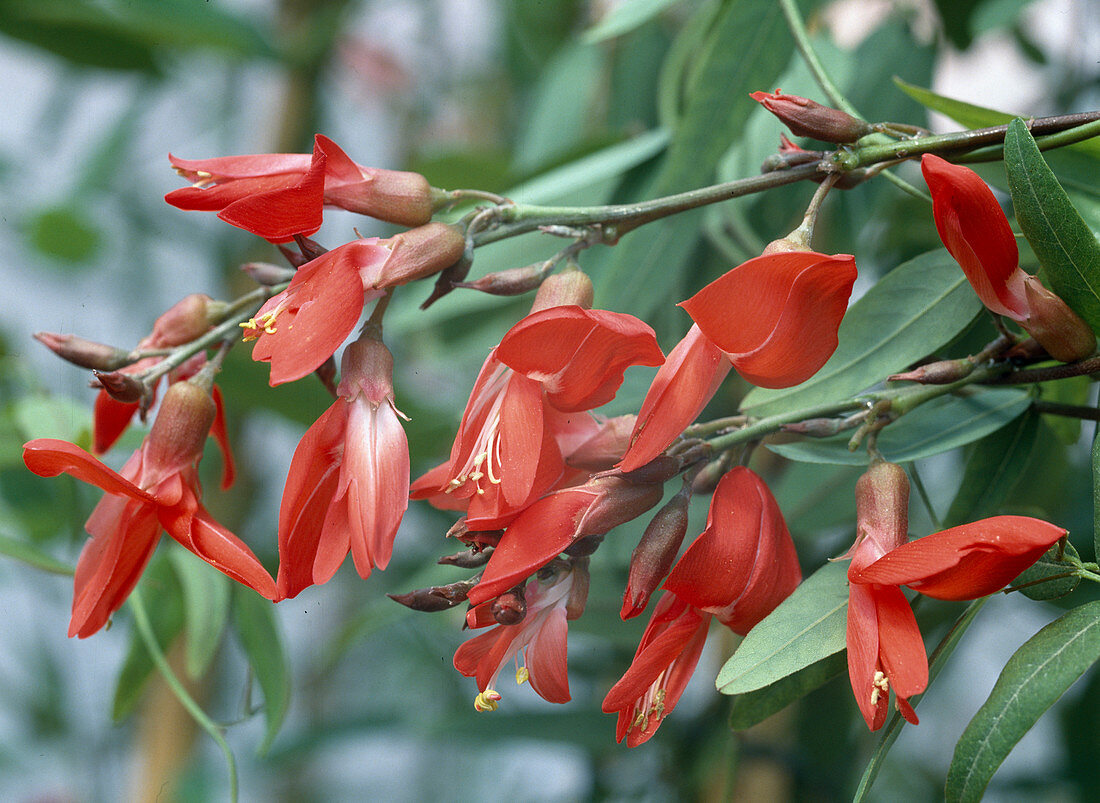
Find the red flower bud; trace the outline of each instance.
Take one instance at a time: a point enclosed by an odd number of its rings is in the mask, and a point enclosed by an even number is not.
[[[625,620],[641,613],[647,606],[652,593],[659,587],[673,565],[687,530],[690,493],[690,487],[674,496],[653,518],[631,556],[627,586],[624,594],[621,618]]]
[[[844,112],[796,95],[782,94],[778,88],[774,93],[754,92],[750,96],[779,118],[795,135],[811,137],[818,140],[833,143],[851,143],[872,132],[872,126]]]
[[[37,332],[33,337],[63,359],[78,366],[105,372],[113,371],[130,364],[129,352],[110,346],[83,339],[74,335],[66,335],[47,332]]]

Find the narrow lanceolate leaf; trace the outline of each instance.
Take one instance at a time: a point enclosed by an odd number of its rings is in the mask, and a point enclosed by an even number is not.
[[[763,688],[750,692],[734,695],[730,701],[729,726],[736,730],[748,729],[818,688],[846,670],[846,658],[842,652],[837,652]]]
[[[966,728],[956,747],[947,780],[946,796],[949,801],[978,801],[996,770],[1015,745],[1037,720],[1100,656],[1100,600],[1073,609],[1041,630],[1024,644],[1008,661],[988,698]]]
[[[1100,556],[1100,425],[1098,425],[1094,436],[1092,448],[1092,475],[1094,512],[1093,516],[1094,526],[1094,541],[1095,555]]]
[[[1100,243],[1076,210],[1042,156],[1024,122],[1017,118],[1009,126],[1004,148],[1006,170],[1015,213],[1021,229],[1044,269],[1044,275],[1053,291],[1060,296],[1096,331],[1100,331]]]
[[[1027,466],[1037,437],[1040,415],[1029,411],[998,431],[978,442],[974,447],[967,462],[963,479],[943,523],[944,528],[982,519],[994,515]]]
[[[841,400],[878,382],[946,344],[963,330],[981,310],[981,304],[957,264],[945,250],[937,249],[903,263],[884,277],[848,310],[838,332],[838,348],[826,364],[810,379],[794,387],[776,390],[755,388],[744,399],[741,408],[755,416],[773,415],[802,406]]]
[[[663,11],[678,0],[633,0],[633,2],[617,4],[611,7],[609,12],[597,23],[583,34],[584,42],[595,43],[619,36],[637,28]]]
[[[264,710],[266,725],[265,737],[257,752],[262,755],[267,751],[278,732],[288,709],[290,698],[290,670],[274,617],[274,605],[244,586],[235,585],[233,597],[234,621],[238,636],[264,697]]]
[[[845,636],[848,586],[846,577],[847,563],[827,563],[799,586],[794,593],[751,630],[718,674],[716,685],[719,691],[730,695],[741,694],[764,688],[845,649]]]
[[[1010,388],[996,388],[961,397],[944,396],[925,403],[882,430],[877,442],[878,449],[887,461],[902,463],[938,454],[981,439],[1003,427],[1025,412],[1032,402],[1026,391]],[[835,437],[784,444],[766,444],[768,449],[789,459],[804,462],[849,465],[865,465],[869,459],[865,450],[848,451],[849,434],[845,433]]]
[[[183,548],[173,548],[169,553],[169,558],[182,587],[184,612],[186,656],[186,672],[193,680],[204,674],[220,643],[226,622],[229,608],[230,582],[228,577]]]

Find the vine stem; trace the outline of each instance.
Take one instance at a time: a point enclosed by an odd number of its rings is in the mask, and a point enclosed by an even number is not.
[[[857,118],[862,119],[858,112],[833,82],[821,63],[811,45],[808,32],[801,14],[794,0],[779,0],[779,4],[797,48],[808,66],[814,78],[832,105]]]
[[[196,722],[218,745],[222,751],[228,767],[230,794],[230,800],[234,803],[238,800],[238,779],[235,758],[218,725],[212,721],[185,688],[170,666],[155,637],[139,588],[135,587],[129,597],[129,602],[140,637],[154,663],[164,680],[180,703]]]
[[[936,647],[929,659],[929,686],[940,672],[961,638],[983,606],[992,598],[988,596],[973,601],[956,621],[950,630]],[[890,749],[900,734],[904,721],[899,712],[895,711],[886,725],[879,743],[864,772],[853,798],[853,803],[860,803],[866,799],[872,785]]]

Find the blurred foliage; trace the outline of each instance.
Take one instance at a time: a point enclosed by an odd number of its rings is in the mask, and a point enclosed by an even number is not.
[[[313,131],[347,131],[351,157],[375,135],[370,115],[384,118],[398,166],[423,172],[436,187],[476,187],[550,205],[629,202],[755,173],[777,146],[782,125],[746,95],[774,87],[823,100],[773,0],[641,0],[619,5],[601,25],[602,3],[483,0],[469,28],[447,31],[429,21],[448,4],[420,3],[429,22],[387,44],[382,2],[240,3],[175,0],[0,0],[0,31],[13,58],[56,69],[30,151],[0,153],[0,190],[21,272],[99,284],[108,295],[128,292],[145,327],[160,313],[147,304],[167,272],[213,265],[225,299],[244,288],[235,266],[253,259],[280,261],[275,249],[209,221],[161,208],[149,190],[149,140],[158,154],[200,141],[300,151]],[[603,696],[629,664],[645,622],[618,619],[629,554],[647,522],[635,520],[609,536],[592,564],[592,593],[585,616],[570,626],[571,704],[554,707],[512,688],[493,717],[473,713],[474,684],[451,668],[452,651],[463,640],[461,612],[416,615],[383,596],[466,576],[433,561],[457,548],[441,540],[454,516],[414,504],[389,569],[362,582],[347,565],[331,583],[272,609],[166,543],[141,580],[161,646],[184,639],[186,666],[205,687],[209,711],[227,723],[254,798],[320,800],[369,794],[400,799],[730,799],[749,790],[772,799],[827,801],[850,798],[877,738],[864,729],[836,652],[806,667],[773,696],[723,698],[713,692],[713,679],[736,645],[715,631],[693,688],[651,742],[632,751],[613,743],[614,718],[598,712]],[[812,191],[801,183],[655,223],[579,258],[596,283],[598,304],[647,318],[667,351],[688,328],[688,317],[671,305],[797,225]],[[940,26],[932,39],[899,7],[849,50],[832,42],[820,2],[802,2],[816,49],[832,78],[865,118],[925,125],[925,106],[972,127],[1011,117],[928,93],[943,55],[990,33],[1009,33],[1026,59],[1058,66],[1062,54],[1039,46],[1022,20],[1027,0],[936,0]],[[28,692],[4,694],[4,706],[35,752],[58,757],[53,768],[30,762],[14,747],[0,750],[0,796],[39,797],[64,786],[56,766],[79,778],[91,744],[124,768],[132,763],[131,730],[110,731],[109,715],[140,717],[153,667],[122,610],[112,631],[92,638],[115,649],[110,681],[97,666],[94,737],[66,705],[88,683],[45,633],[24,637],[13,660]],[[1028,412],[1026,399],[994,429],[960,441],[957,468],[921,453],[947,523],[1003,512],[1044,516],[1065,525],[1084,560],[1092,557],[1091,474],[1078,423]],[[20,444],[33,437],[60,437],[88,446],[90,393],[74,401],[50,393],[23,353],[27,333],[5,330],[0,370],[0,552],[39,569],[63,573],[77,558],[96,493],[67,477],[44,481],[21,468]],[[480,362],[529,302],[456,292],[420,313],[427,287],[399,291],[385,321],[416,474],[444,459]],[[266,369],[240,348],[231,353],[219,378],[242,472],[238,487],[219,502],[207,477],[211,508],[272,566],[278,491],[294,440],[332,401],[314,378],[270,389]],[[867,284],[939,245],[926,205],[876,179],[830,198],[818,230],[821,251],[856,253]],[[753,462],[775,489],[809,572],[851,543],[855,467],[789,462],[761,449]],[[993,781],[991,789],[1010,797],[1044,788],[1084,797],[1100,750],[1087,705],[1059,705],[1050,732],[1064,758]],[[877,799],[938,800],[948,757],[906,750],[893,752],[876,787]],[[1045,157],[1084,225],[1100,229],[1095,141]],[[561,245],[534,234],[479,250],[471,277],[545,259]],[[79,133],[80,98],[97,81],[119,87],[127,102],[71,150],[60,146]],[[926,349],[941,355],[973,353],[992,338],[989,320],[959,313]],[[197,749],[180,787],[186,800],[223,795],[224,769],[210,750]],[[1062,64],[1045,99],[1054,110],[1077,110],[1097,78]],[[27,209],[16,204],[25,155],[69,160]],[[199,133],[150,130],[158,108],[179,103],[203,120]],[[472,68],[452,69],[446,54],[476,27],[492,57]],[[612,412],[634,411],[652,374],[633,368]],[[921,610],[931,649],[959,611],[936,603]],[[1083,379],[1045,388],[1043,398],[1086,404],[1092,386]],[[81,794],[105,800],[121,796],[120,779],[100,770]],[[965,723],[928,720],[919,728],[925,740],[949,745]],[[958,406],[940,412],[933,429],[972,425]],[[349,227],[343,218],[317,235],[329,246],[347,239]],[[729,409],[746,387],[732,382],[710,409]],[[1094,701],[1099,677],[1093,672],[1070,695]],[[1094,590],[1082,588],[1046,607],[1080,605]],[[703,528],[707,502],[693,501],[690,532]],[[140,440],[140,429],[108,458],[115,466]],[[982,169],[989,182],[1009,187],[1000,164]],[[8,560],[2,580],[36,571]],[[253,98],[256,74],[279,88]],[[353,62],[348,48],[368,42],[364,62]]]

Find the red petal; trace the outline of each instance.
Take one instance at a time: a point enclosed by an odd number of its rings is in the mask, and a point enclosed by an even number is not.
[[[704,334],[729,356],[735,367],[748,380],[763,387],[787,387],[808,379],[825,363],[837,346],[837,331],[857,274],[854,258],[848,255],[829,256],[812,252],[787,252],[756,257],[736,267],[681,304],[697,323]],[[745,314],[731,315],[730,309],[743,309]]]
[[[219,157],[202,160],[188,160],[179,158],[169,154],[169,161],[174,168],[193,182],[202,178],[199,173],[205,173],[213,180],[221,182],[238,179],[289,174],[304,174],[309,168],[313,159],[310,154],[260,154]]]
[[[569,689],[567,669],[567,624],[565,607],[556,606],[546,614],[546,618],[528,645],[526,652],[526,665],[529,671],[529,681],[532,687],[543,699],[553,703],[565,703],[571,699]]]
[[[633,316],[600,310],[586,310],[574,304],[548,308],[528,315],[508,332],[497,348],[497,358],[516,371],[542,383],[553,406],[562,411],[575,412],[601,406],[612,399],[622,382],[625,369],[632,365],[661,365],[664,359],[651,328]]]
[[[319,229],[323,221],[325,156],[315,149],[312,165],[299,182],[289,187],[251,193],[229,204],[218,213],[218,217],[230,224],[249,231],[273,242],[288,242],[297,234],[310,235]]]
[[[108,493],[128,497],[153,504],[157,503],[156,498],[142,490],[118,473],[109,468],[87,452],[71,443],[54,439],[42,438],[24,444],[24,462],[31,471],[43,477],[53,477],[65,472],[77,479],[100,488]]]
[[[344,151],[329,138],[320,134],[315,134],[315,149],[319,150],[326,158],[325,168],[326,184],[333,184],[356,183],[363,181],[363,175],[359,165],[350,159]]]
[[[694,421],[714,395],[732,366],[722,353],[694,324],[685,337],[679,342],[659,369],[647,393],[632,433],[630,446],[618,467],[624,472],[632,471],[646,464],[659,455]]]
[[[211,429],[211,433],[215,439],[221,452],[223,463],[223,468],[221,486],[221,490],[227,490],[234,484],[236,472],[226,425],[223,395],[217,385],[213,385],[212,395],[216,408],[216,413]]]
[[[276,599],[276,583],[250,549],[235,535],[213,519],[205,509],[199,506],[192,515],[180,515],[180,509],[161,507],[158,512],[161,524],[174,539],[205,561],[231,578],[249,587],[268,599]]]
[[[875,586],[852,583],[849,587],[849,600],[847,612],[846,643],[849,675],[854,697],[869,729],[876,730],[885,722],[888,698],[881,699],[873,706],[871,702],[874,673],[880,669],[878,620],[874,599]]]
[[[139,408],[138,403],[126,403],[117,401],[101,389],[95,398],[93,413],[93,451],[97,454],[102,454],[110,449],[126,429]]]
[[[935,155],[925,154],[922,158],[922,170],[933,199],[933,212],[938,233],[946,248],[960,265],[983,304],[992,311],[1019,321],[1027,318],[1027,305],[1023,285],[1026,275],[1018,266],[1018,251],[1012,231],[1005,215],[992,192],[982,179],[969,168],[952,164]]]

